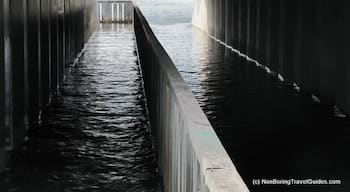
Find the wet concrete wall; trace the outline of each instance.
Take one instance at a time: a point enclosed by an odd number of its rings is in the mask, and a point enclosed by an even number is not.
[[[193,25],[207,32],[211,35],[270,68],[276,75],[280,74],[286,81],[295,82],[306,92],[315,94],[325,103],[339,106],[342,111],[350,115],[350,66],[348,52],[349,44],[347,32],[350,28],[348,11],[350,7],[350,3],[345,0],[314,0],[306,1],[298,0],[292,1],[282,0],[196,0],[193,18]]]
[[[192,192],[200,191],[213,192],[246,192],[248,189],[238,173],[233,163],[221,143],[200,106],[168,55],[155,36],[139,9],[135,7],[134,23],[139,59],[141,66],[151,123],[152,132],[156,139],[156,146],[158,151],[159,167],[163,185],[163,191],[168,192],[177,192],[181,191]]]
[[[38,119],[41,109],[50,102],[50,95],[58,90],[60,83],[64,78],[64,74],[65,66],[70,64],[73,60],[78,52],[83,48],[84,42],[89,36],[94,29],[97,20],[96,9],[96,1],[91,0],[0,0],[0,17],[1,21],[0,36],[0,148],[0,171],[2,170],[11,151],[17,147],[23,140],[29,123]]]

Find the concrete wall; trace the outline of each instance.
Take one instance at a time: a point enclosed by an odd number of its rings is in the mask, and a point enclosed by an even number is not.
[[[49,104],[50,98],[50,93],[57,91],[60,83],[64,77],[64,65],[71,62],[83,46],[84,42],[93,30],[97,19],[96,12],[96,0],[0,0],[0,70],[0,171],[3,169],[11,151],[17,147],[23,140],[30,121],[37,120],[41,111],[45,105]]]
[[[156,138],[156,145],[159,155],[159,166],[165,192],[195,192],[199,191],[216,192],[243,192],[248,190],[228,155],[224,149],[216,134],[196,100],[173,63],[156,38],[139,9],[136,6],[134,24],[138,50],[139,60],[141,64],[143,77],[147,100],[147,105],[150,113],[152,132]]]
[[[292,1],[286,0],[196,0],[193,16],[193,25],[207,32],[213,36],[268,67],[276,74],[281,74],[288,82],[296,82],[305,91],[317,95],[323,102],[334,105],[338,105],[345,113],[350,114],[350,84],[349,80],[350,72],[348,31],[350,27],[348,10],[350,6],[350,2],[345,0],[312,0],[308,1],[298,0]]]

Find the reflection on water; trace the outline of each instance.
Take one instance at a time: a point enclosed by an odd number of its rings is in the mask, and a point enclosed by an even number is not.
[[[146,115],[141,76],[139,72],[135,50],[133,29],[131,25],[104,25],[94,33],[86,45],[86,49],[79,63],[70,69],[60,93],[54,97],[52,105],[45,110],[40,124],[32,125],[29,134],[29,138],[20,150],[16,151],[6,172],[0,179],[0,191],[42,192],[99,191],[97,192],[118,191],[122,192],[129,191],[157,191],[158,184],[157,161],[152,145],[152,139],[148,131],[148,120]]]
[[[211,39],[205,34],[191,27],[190,21],[165,24],[158,23],[155,16],[147,6],[145,14],[157,36],[175,63],[185,80],[190,86],[199,103],[212,124],[241,175],[251,190],[261,192],[280,191],[309,191],[316,192],[324,191],[341,192],[350,191],[350,156],[347,149],[350,144],[350,124],[349,120],[337,117],[332,106],[323,105],[313,101],[310,95],[297,91],[293,85],[282,82],[254,64],[250,63]],[[258,179],[264,178],[271,179],[342,179],[342,185],[319,185],[285,186],[280,185],[268,186],[252,186],[253,178]],[[176,17],[170,14],[163,14],[163,19]],[[168,10],[178,8],[169,6]]]
[[[171,25],[179,23],[187,23],[191,21],[192,17],[192,12],[194,4],[193,0],[137,0],[137,4],[141,7],[142,11],[148,22],[152,25]]]
[[[290,84],[284,83],[273,77],[264,70],[244,60],[210,39],[194,38],[198,59],[204,59],[208,62],[198,62],[202,65],[199,72],[201,92],[196,94],[200,103],[243,178],[253,191],[348,191],[350,175],[348,171],[350,167],[347,163],[350,159],[349,154],[345,152],[350,143],[350,124],[348,120],[336,117],[332,106],[322,105],[313,101],[310,95],[298,91]],[[257,187],[251,186],[253,178],[261,178],[328,179],[342,179],[343,183],[341,186],[300,186],[293,188],[283,186]],[[194,32],[196,37],[200,37],[199,33]],[[203,40],[208,42],[202,45]]]

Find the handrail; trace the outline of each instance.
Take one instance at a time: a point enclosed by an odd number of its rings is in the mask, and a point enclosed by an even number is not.
[[[116,2],[120,3],[119,2],[125,3],[123,2],[127,3],[131,3],[133,1],[131,0],[98,0],[99,4],[101,1],[101,3],[106,2],[107,3]]]
[[[100,23],[132,23],[133,18],[133,8],[132,1],[130,0],[100,0],[96,3],[99,5],[99,19]]]
[[[153,132],[156,136],[159,153],[159,166],[163,181],[164,190],[172,192],[187,191],[234,192],[244,192],[249,191],[247,187],[241,178],[207,118],[174,64],[156,37],[138,6],[134,3],[134,24],[139,57],[145,84],[145,89]]]

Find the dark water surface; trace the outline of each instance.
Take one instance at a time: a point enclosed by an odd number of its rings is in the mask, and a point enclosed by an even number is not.
[[[142,82],[137,62],[133,29],[133,25],[103,25],[94,33],[86,45],[86,49],[79,63],[66,74],[66,79],[60,93],[53,97],[51,106],[44,111],[41,122],[31,126],[28,139],[21,148],[12,156],[11,163],[4,174],[0,178],[0,191],[41,192],[67,192],[80,191],[95,192],[157,191],[159,180],[157,170],[157,160],[150,135],[144,100]]]
[[[350,155],[349,151],[350,141],[350,121],[337,113],[334,106],[324,105],[312,98],[310,94],[304,93],[295,88],[291,83],[282,82],[261,68],[247,61],[191,26],[190,20],[183,21],[190,13],[180,12],[185,15],[171,14],[178,9],[183,9],[183,5],[177,7],[169,4],[168,11],[162,10],[166,14],[153,13],[157,10],[150,5],[142,7],[156,34],[188,84],[211,123],[238,170],[252,192],[268,192],[272,191],[281,192],[350,192]],[[296,186],[276,185],[254,186],[252,183],[253,179],[341,179],[342,185],[300,185]],[[180,17],[179,21],[166,24],[159,22],[171,17],[171,21],[176,21],[175,17]]]

